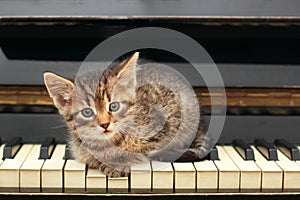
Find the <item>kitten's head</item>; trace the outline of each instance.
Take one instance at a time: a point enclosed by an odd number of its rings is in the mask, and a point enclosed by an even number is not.
[[[120,131],[122,120],[125,121],[131,107],[134,103],[134,93],[136,85],[136,67],[139,53],[135,53],[130,58],[111,68],[107,68],[103,73],[98,72],[88,73],[78,77],[74,82],[49,72],[44,73],[44,81],[50,96],[53,100],[54,104],[69,126],[72,130],[76,130],[80,137],[88,139],[105,140],[111,138],[116,133]]]

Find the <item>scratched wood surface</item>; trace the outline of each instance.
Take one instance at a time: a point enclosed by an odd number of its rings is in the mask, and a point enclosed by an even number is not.
[[[226,88],[226,96],[227,106],[249,107],[253,106],[260,107],[258,106],[265,107],[263,106],[274,107],[300,107],[300,88]],[[11,105],[53,105],[53,103],[47,92],[46,88],[43,86],[0,86],[0,104]],[[196,93],[202,106],[211,106],[211,97],[215,98],[215,105],[223,105],[224,95],[216,90],[211,93],[205,88],[195,88]]]

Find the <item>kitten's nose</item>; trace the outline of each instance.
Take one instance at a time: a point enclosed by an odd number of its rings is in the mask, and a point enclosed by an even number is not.
[[[109,126],[110,125],[109,121],[108,123],[104,123],[100,124],[101,127],[106,130]]]

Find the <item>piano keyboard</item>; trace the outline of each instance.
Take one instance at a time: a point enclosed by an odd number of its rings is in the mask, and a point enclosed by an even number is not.
[[[43,144],[22,144],[20,139],[13,138],[12,140],[0,145],[0,192],[55,192],[59,193],[63,192],[88,193],[179,193],[226,192],[265,192],[300,191],[300,158],[299,154],[300,146],[293,145],[284,140],[276,140],[275,144],[271,144],[263,140],[255,140],[254,145],[249,145],[243,141],[239,140],[233,141],[233,145],[217,145],[213,152],[214,154],[213,159],[207,159],[199,162],[181,163],[165,163],[154,161],[132,167],[131,172],[129,177],[116,178],[109,178],[102,174],[96,169],[88,169],[85,164],[75,161],[68,154],[66,144],[54,144],[54,140],[47,139]]]

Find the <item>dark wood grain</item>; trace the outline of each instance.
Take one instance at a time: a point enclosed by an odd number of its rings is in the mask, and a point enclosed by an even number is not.
[[[300,88],[226,88],[226,94],[227,106],[242,107],[249,107],[253,106],[258,107],[300,107]],[[44,86],[0,86],[0,105],[53,105],[52,99],[50,98],[46,89]],[[216,102],[217,103],[213,105],[223,105],[223,101],[224,97],[221,93],[215,92],[211,94],[209,92],[206,88],[195,88],[196,93],[202,106],[211,106],[210,96],[215,98]]]

